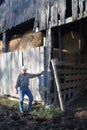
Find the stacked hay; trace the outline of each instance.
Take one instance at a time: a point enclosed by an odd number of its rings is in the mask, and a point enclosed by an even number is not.
[[[0,53],[2,53],[2,40],[0,40]]]
[[[42,45],[43,35],[41,32],[36,33],[31,31],[30,31],[28,32],[27,32],[21,36],[16,36],[18,37],[15,36],[10,40],[9,45],[9,51],[20,50],[27,49],[40,46]]]

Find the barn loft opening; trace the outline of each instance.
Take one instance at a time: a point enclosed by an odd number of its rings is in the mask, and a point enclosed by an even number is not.
[[[45,31],[39,32],[34,32],[33,29],[34,23],[34,19],[31,19],[31,20],[16,26],[17,27],[13,27],[12,29],[6,31],[6,36],[8,43],[7,48],[7,52],[11,51],[20,50],[28,49],[34,47],[42,46],[43,44],[43,38],[45,35]],[[2,34],[1,36],[1,42],[2,40]],[[3,44],[2,41],[1,44]],[[1,49],[2,51],[2,48]]]
[[[35,19],[31,19],[31,20],[25,22],[20,24],[21,25],[18,25],[14,27],[7,31],[9,41],[12,37],[18,36],[20,35],[20,36],[24,34],[25,32],[29,30],[33,30],[34,20]]]
[[[74,63],[80,63],[82,64],[87,63],[87,44],[86,46],[87,40],[87,35],[86,37],[87,31],[87,19],[80,19],[82,20],[78,21],[58,27],[52,28],[52,39],[53,49],[54,47],[53,52],[53,57],[58,59],[59,61],[61,58],[61,61],[69,62]]]

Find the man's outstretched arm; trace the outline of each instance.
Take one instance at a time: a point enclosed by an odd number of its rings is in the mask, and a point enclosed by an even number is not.
[[[41,73],[35,74],[29,74],[31,79],[32,78],[42,75],[40,74],[43,74],[43,70]]]

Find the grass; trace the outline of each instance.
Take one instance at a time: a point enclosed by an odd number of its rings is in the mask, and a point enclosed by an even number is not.
[[[5,106],[11,108],[9,107],[18,108],[19,104],[18,105],[18,101],[14,100],[13,102],[13,100],[11,101],[8,96],[0,96],[0,104],[5,105]]]
[[[57,116],[61,114],[61,112],[59,108],[57,107],[51,107],[53,108],[49,107],[48,108],[41,106],[43,105],[33,105],[32,107],[31,114],[34,114],[40,116]],[[8,96],[0,96],[0,104],[5,105],[7,107],[12,108],[16,109],[15,108],[19,109],[19,102],[15,100],[10,100]],[[27,104],[24,103],[24,107],[26,110]],[[1,108],[0,110],[1,112]]]
[[[51,107],[47,108],[40,106],[36,105],[38,106],[33,106],[32,108],[32,112],[37,115],[44,116],[56,116],[61,114],[61,112],[59,108],[58,107],[54,107],[50,108]]]

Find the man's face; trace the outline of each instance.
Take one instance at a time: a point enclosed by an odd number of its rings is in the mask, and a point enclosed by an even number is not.
[[[26,70],[23,70],[21,71],[23,75],[24,74],[26,73]]]

